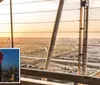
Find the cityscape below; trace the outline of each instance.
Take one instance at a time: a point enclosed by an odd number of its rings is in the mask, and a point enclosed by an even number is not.
[[[15,67],[10,67],[10,68],[6,70],[2,70],[2,78],[1,76],[2,80],[1,78],[2,81],[0,82],[19,82],[19,67],[18,69],[15,65]]]

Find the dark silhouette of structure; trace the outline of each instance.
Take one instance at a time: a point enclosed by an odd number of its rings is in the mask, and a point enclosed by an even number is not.
[[[4,57],[2,52],[0,52],[0,83],[2,80],[2,61],[3,57]]]

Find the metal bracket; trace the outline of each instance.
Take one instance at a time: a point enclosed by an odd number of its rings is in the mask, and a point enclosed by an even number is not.
[[[79,56],[83,55],[84,54],[79,54]]]
[[[86,5],[86,1],[81,1],[81,7],[85,7]]]
[[[89,1],[86,1],[86,6],[89,6]]]
[[[82,30],[84,30],[84,28],[79,28]]]

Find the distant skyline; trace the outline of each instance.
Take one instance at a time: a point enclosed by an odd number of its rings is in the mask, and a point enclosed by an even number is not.
[[[2,63],[2,68],[4,69],[8,69],[8,68],[16,66],[19,67],[19,61],[20,63],[19,58],[19,49],[0,49],[0,52],[2,52],[4,56]]]
[[[21,13],[23,14],[13,14],[13,19],[14,23],[19,22],[23,23],[32,22],[54,22],[56,17],[56,11],[50,12],[38,13],[22,13],[24,12],[32,12],[48,10],[57,10],[58,6],[59,0],[46,1],[42,2],[33,2],[36,1],[44,1],[42,0],[12,0],[14,4],[15,3],[21,3],[26,2],[30,2],[32,3],[19,4],[13,5],[13,13]],[[47,31],[52,32],[53,30],[54,23],[42,23],[40,24],[15,24],[13,25],[14,29],[14,32],[36,32],[36,33],[15,33],[14,36],[15,37],[51,37],[51,33],[37,33],[39,32],[45,32]],[[79,20],[79,16],[80,14],[78,8],[79,10],[80,4],[79,0],[65,0],[64,8],[62,9],[76,9],[78,10],[63,11],[61,19],[61,21],[68,21]],[[78,33],[68,33],[66,32],[69,31],[79,31],[79,22],[77,21],[75,22],[61,22],[59,28],[59,32],[63,31],[67,33],[64,33],[58,33],[58,37],[61,38],[69,38],[69,37],[73,38],[77,38],[79,36]],[[4,0],[4,1],[0,3],[0,14],[8,14],[6,15],[0,15],[0,23],[10,23],[9,9],[9,5],[3,5],[5,4],[9,4],[9,0]],[[100,31],[100,21],[89,21],[89,31]],[[100,8],[96,8],[98,9],[90,9],[90,13],[89,19],[100,19]],[[10,32],[10,24],[0,24],[0,32]],[[100,0],[89,0],[90,2],[90,7],[100,7]],[[94,33],[96,34],[91,33],[90,32],[89,37],[96,38],[100,38],[100,33]],[[10,37],[10,33],[1,33],[0,37]]]

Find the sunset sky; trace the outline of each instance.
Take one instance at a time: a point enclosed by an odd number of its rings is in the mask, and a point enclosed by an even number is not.
[[[52,32],[53,30],[54,23],[33,23],[36,22],[54,22],[56,17],[56,11],[50,12],[37,12],[38,11],[44,11],[57,10],[58,6],[59,0],[26,0],[12,0],[13,2],[13,13],[16,13],[14,14],[13,15],[13,21],[15,24],[13,25],[14,29],[14,32],[34,32],[32,33],[14,33],[14,37],[51,37],[51,33],[43,33],[46,32]],[[62,22],[60,23],[58,37],[69,37],[73,38],[74,37],[78,37],[78,33],[72,33],[68,31],[75,31],[75,32],[79,31],[79,22],[77,20],[79,20],[79,14],[80,0],[65,0],[64,8],[62,9],[78,9],[76,10],[63,11],[61,19],[61,21],[71,21],[75,20],[77,21],[75,22]],[[10,23],[10,18],[9,11],[10,13],[9,4],[9,0],[4,0],[4,1],[0,3],[0,32],[6,32],[10,32],[10,24],[7,23]],[[89,15],[90,15],[89,18],[91,20],[96,19],[100,19],[100,8],[96,8],[98,9],[90,9]],[[100,21],[93,21],[89,21],[89,31],[100,31]],[[100,7],[100,0],[90,0],[90,8],[92,7],[92,8],[96,7]],[[89,32],[89,37],[99,37],[100,35],[100,33],[94,33],[96,34],[90,33]],[[0,36],[1,37],[10,37],[10,33],[1,33]],[[42,2],[37,2],[39,1],[44,1]],[[36,12],[38,13],[33,13],[31,12]],[[21,4],[18,4],[19,2]],[[65,32],[67,33],[62,33]],[[15,4],[16,2],[17,4]],[[30,11],[31,13],[29,13]],[[29,3],[26,3],[27,2]]]

